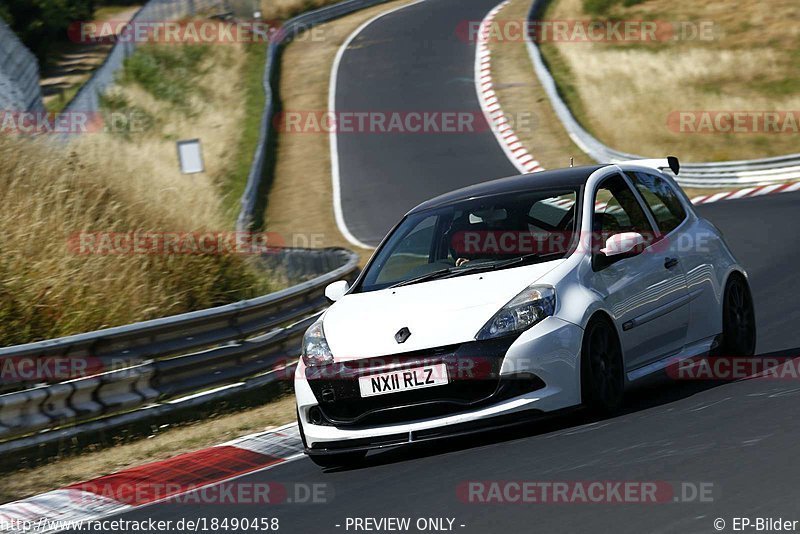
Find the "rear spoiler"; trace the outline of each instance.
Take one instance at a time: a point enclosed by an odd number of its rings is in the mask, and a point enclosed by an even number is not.
[[[670,169],[674,175],[678,176],[680,168],[680,163],[678,158],[674,156],[668,156],[664,159],[649,159],[631,160],[620,163],[623,164],[628,163],[654,168],[658,170]]]

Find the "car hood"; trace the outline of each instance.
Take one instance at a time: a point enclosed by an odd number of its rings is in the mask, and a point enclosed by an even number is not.
[[[324,315],[323,326],[328,344],[336,360],[341,361],[398,354],[471,341],[488,320],[504,305],[525,288],[559,265],[564,259],[538,264],[426,282],[365,293],[348,294],[333,305]],[[412,334],[400,345],[395,339],[395,334],[405,326]]]

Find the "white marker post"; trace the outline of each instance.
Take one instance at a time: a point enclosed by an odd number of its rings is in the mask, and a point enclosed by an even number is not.
[[[201,173],[205,171],[201,143],[199,139],[191,139],[177,142],[177,148],[181,172],[184,174],[190,174]]]

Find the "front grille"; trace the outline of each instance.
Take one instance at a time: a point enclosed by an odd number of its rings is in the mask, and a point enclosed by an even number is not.
[[[497,398],[511,396],[521,388],[531,391],[545,386],[537,377],[500,384],[500,371],[505,354],[515,338],[513,336],[494,340],[478,341],[404,354],[339,363],[328,366],[306,368],[306,377],[326,419],[333,425],[350,428],[401,422],[456,413]],[[430,365],[444,363],[447,368],[449,383],[445,385],[362,398],[359,391],[358,378],[384,372]]]

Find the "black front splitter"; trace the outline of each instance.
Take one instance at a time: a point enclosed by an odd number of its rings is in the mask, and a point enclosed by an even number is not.
[[[496,416],[484,419],[435,428],[388,435],[331,442],[325,442],[324,447],[306,447],[304,438],[304,452],[308,455],[332,455],[353,452],[384,449],[411,445],[452,438],[518,426],[534,422],[540,422],[572,412],[580,407],[576,406],[549,412],[534,409]]]

